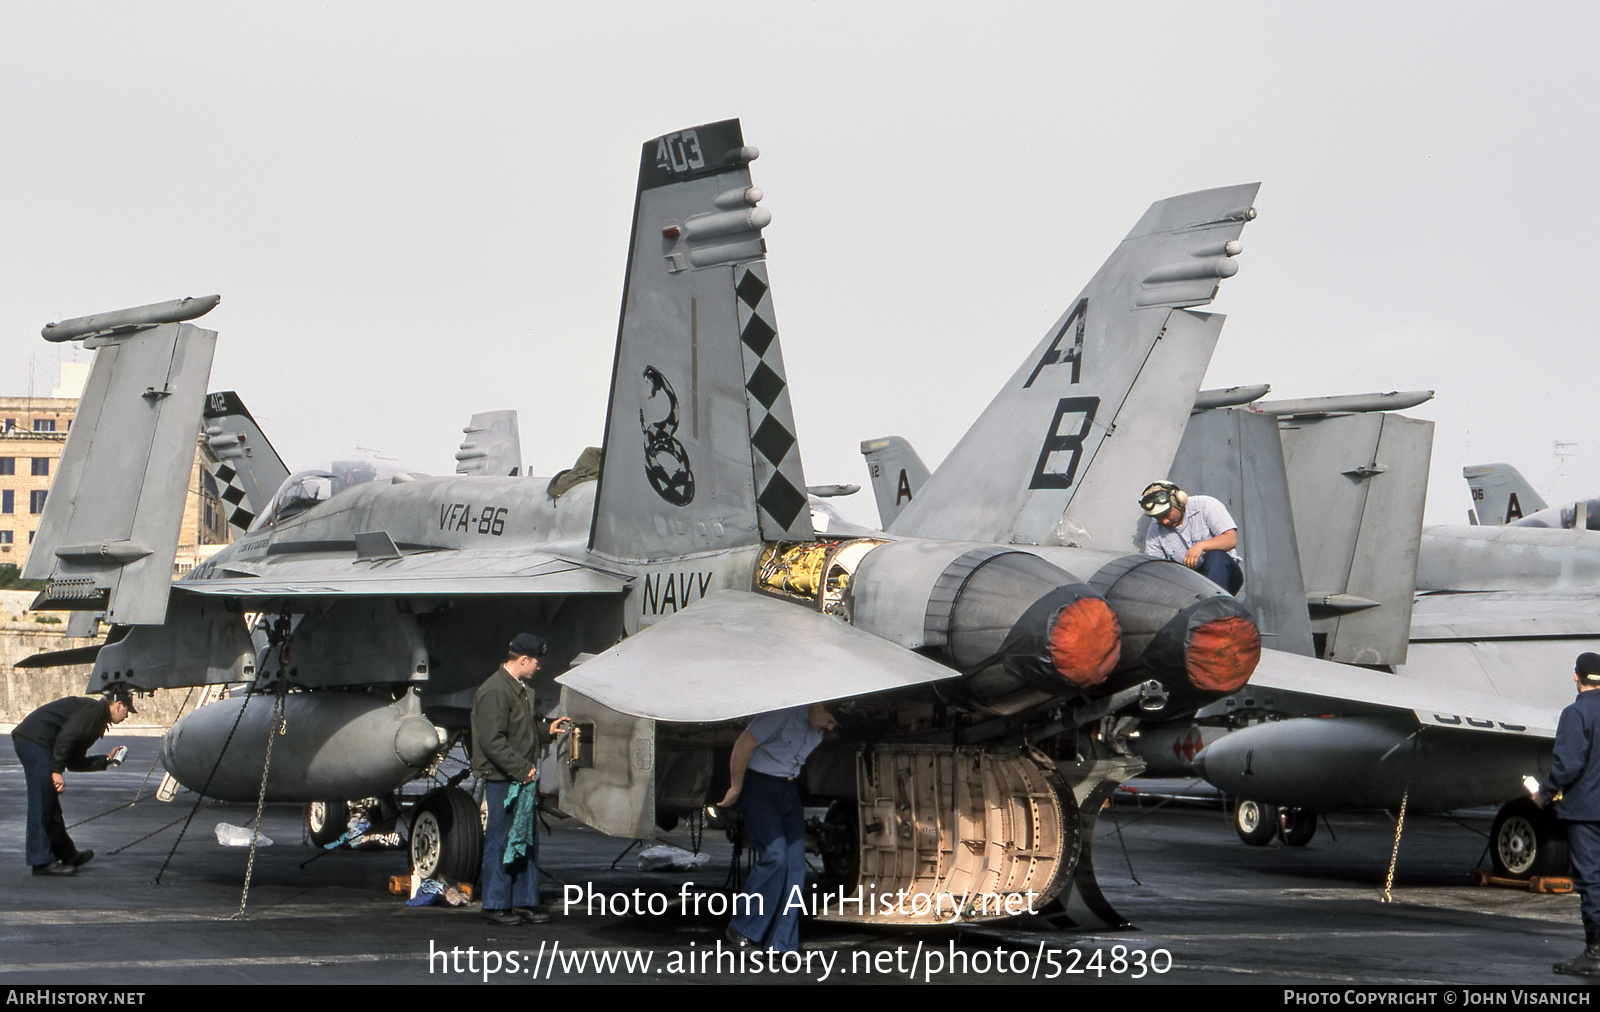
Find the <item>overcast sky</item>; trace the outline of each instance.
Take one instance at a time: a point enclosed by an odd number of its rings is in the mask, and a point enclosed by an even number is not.
[[[1592,4],[968,4],[756,3],[0,3],[0,394],[50,393],[63,350],[37,336],[44,322],[188,295],[223,294],[204,324],[221,332],[210,388],[239,390],[291,467],[315,466],[364,446],[436,474],[451,472],[461,427],[474,411],[515,407],[534,471],[549,474],[600,442],[640,144],[671,129],[740,116],[773,221],[766,231],[774,296],[808,481],[864,481],[859,439],[902,433],[936,464],[1152,200],[1195,189],[1261,180],[1239,267],[1212,307],[1229,315],[1206,386],[1269,382],[1276,397],[1432,387],[1438,398],[1408,413],[1437,421],[1428,520],[1458,523],[1467,511],[1462,465],[1508,459],[1553,495],[1600,494],[1600,442],[1583,410],[1600,385],[1590,354],[1600,218],[1599,7]],[[868,492],[843,505],[854,519],[876,521]]]

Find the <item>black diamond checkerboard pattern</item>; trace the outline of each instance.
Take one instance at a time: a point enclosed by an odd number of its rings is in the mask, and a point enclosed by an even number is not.
[[[744,356],[754,466],[763,538],[770,540],[805,540],[813,537],[786,382],[764,267],[760,262],[737,266],[735,283]]]
[[[213,475],[223,487],[220,497],[231,507],[228,517],[228,524],[241,533],[247,531],[250,524],[255,520],[255,515],[241,505],[246,499],[246,492],[236,481],[238,474],[232,467],[225,463],[219,462],[212,466]]]

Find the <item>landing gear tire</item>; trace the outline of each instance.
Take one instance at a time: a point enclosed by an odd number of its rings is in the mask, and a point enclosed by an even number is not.
[[[1240,799],[1237,804],[1234,813],[1234,828],[1243,842],[1252,846],[1262,846],[1271,841],[1279,831],[1277,806]]]
[[[413,868],[421,878],[443,877],[456,882],[476,882],[480,868],[483,844],[483,827],[478,806],[469,794],[459,788],[445,787],[430,791],[417,802],[410,835],[410,854]]]
[[[856,888],[860,879],[859,822],[858,805],[852,801],[834,801],[830,805],[820,826],[814,827],[817,846],[823,862],[822,888],[830,893],[836,888],[850,891]]]
[[[1502,877],[1523,878],[1564,875],[1569,873],[1567,842],[1565,832],[1558,819],[1548,811],[1538,808],[1530,799],[1518,799],[1502,806],[1493,823],[1490,836],[1490,853],[1496,873]]]
[[[1278,818],[1280,835],[1285,846],[1303,846],[1313,838],[1317,827],[1317,813],[1308,810],[1296,808],[1280,808]]]
[[[347,832],[349,826],[350,810],[347,802],[312,802],[307,804],[305,811],[305,822],[308,838],[315,847],[324,847],[337,840]]]

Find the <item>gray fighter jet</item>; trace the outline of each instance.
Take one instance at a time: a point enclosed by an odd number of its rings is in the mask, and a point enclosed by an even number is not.
[[[283,467],[241,409],[203,396],[215,334],[188,323],[211,306],[190,300],[52,325],[46,335],[100,349],[29,564],[29,576],[50,581],[35,607],[103,610],[115,627],[95,661],[92,688],[247,683],[250,690],[197,710],[174,726],[162,748],[170,772],[209,797],[307,801],[382,795],[424,774],[467,729],[471,694],[522,629],[545,635],[563,709],[579,726],[554,764],[561,810],[611,834],[641,836],[716,797],[738,719],[782,707],[835,700],[844,734],[812,755],[806,788],[833,809],[817,833],[831,877],[867,900],[834,916],[885,923],[996,919],[1017,896],[1082,923],[1119,921],[1094,884],[1088,844],[1101,799],[1138,764],[1111,755],[1100,735],[1121,717],[1173,718],[1239,687],[1257,666],[1261,641],[1245,607],[1185,567],[1128,554],[1136,534],[1138,489],[1172,457],[1223,319],[1197,310],[1233,272],[1255,185],[1204,191],[1154,203],[887,533],[817,529],[802,470],[761,234],[770,219],[748,170],[756,155],[732,120],[667,134],[644,144],[602,454],[552,481],[517,476],[504,434],[462,451],[480,473],[438,478],[353,466],[287,475],[269,498],[264,484]],[[254,480],[241,479],[244,536],[176,583],[167,584],[177,491],[202,411],[216,452],[249,447]],[[419,800],[410,838],[419,869],[470,878],[477,859],[475,805],[450,785]],[[929,902],[873,903],[883,896],[924,896]]]
[[[1391,413],[1402,394],[1270,403],[1195,415],[1174,469],[1239,510],[1249,593],[1267,641],[1315,657],[1352,662],[1338,681],[1262,665],[1245,690],[1204,709],[1195,724],[1148,731],[1140,751],[1154,760],[1170,753],[1169,769],[1192,762],[1212,784],[1240,798],[1235,827],[1247,843],[1265,843],[1275,835],[1294,845],[1311,839],[1317,811],[1376,808],[1434,811],[1488,804],[1502,805],[1494,830],[1493,858],[1504,874],[1550,873],[1565,861],[1555,821],[1526,802],[1520,778],[1548,770],[1555,718],[1571,698],[1571,658],[1600,644],[1600,623],[1595,622],[1600,555],[1584,533],[1531,528],[1420,526],[1432,426]]]

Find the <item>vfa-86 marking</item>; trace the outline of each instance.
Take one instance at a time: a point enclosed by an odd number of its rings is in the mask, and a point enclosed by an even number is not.
[[[441,504],[439,510],[439,530],[461,532],[500,537],[504,532],[508,508],[486,505],[475,512],[473,504],[455,502]]]
[[[1065,489],[1072,487],[1081,459],[1084,440],[1088,435],[1100,402],[1098,397],[1068,397],[1059,400],[1043,442],[1029,486],[1030,490]],[[1071,385],[1080,383],[1083,359],[1088,299],[1080,299],[1059,329],[1023,385],[1024,389],[1031,388],[1041,371],[1050,366],[1071,364]],[[1073,335],[1073,345],[1064,351],[1060,345],[1070,330]],[[1067,454],[1064,464],[1054,458],[1058,454]]]

